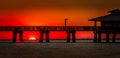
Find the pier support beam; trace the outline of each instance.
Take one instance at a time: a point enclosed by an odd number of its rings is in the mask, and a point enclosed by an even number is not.
[[[76,40],[76,35],[75,37],[76,32],[74,30],[72,33],[72,42],[74,42],[75,44]]]
[[[46,31],[46,42],[50,42],[49,37],[49,31]]]
[[[94,21],[94,38],[93,42],[96,43],[97,43],[97,30],[96,32],[97,28],[97,21]]]
[[[23,42],[23,31],[20,31],[19,33],[20,37],[20,41]]]
[[[13,40],[12,41],[13,43],[17,41],[16,40],[17,32],[15,31],[13,31]]]
[[[76,31],[74,30],[68,30],[67,33],[67,41],[65,41],[69,43],[70,41],[71,33],[72,35],[72,42],[75,43],[76,41]]]
[[[115,43],[116,41],[116,33],[113,33],[112,43]]]
[[[94,38],[93,42],[96,43],[97,43],[97,31],[94,31]]]
[[[98,33],[98,43],[101,43],[101,33]]]
[[[43,31],[41,29],[40,34],[40,38],[39,42],[43,42]]]
[[[93,42],[96,43],[97,43],[97,30],[96,32],[97,28],[97,21],[95,19],[94,24],[94,38]]]
[[[23,31],[21,30],[14,30],[13,33],[13,38],[12,42],[15,43],[16,41],[17,34],[19,34],[19,38],[20,42],[23,42]]]
[[[40,38],[39,42],[43,42],[43,38],[44,34],[46,34],[45,39],[46,37],[46,42],[50,42],[49,35],[49,30],[41,30],[40,33]]]
[[[109,33],[106,33],[106,42],[109,43]]]
[[[70,40],[70,31],[67,31],[67,41],[69,44]]]

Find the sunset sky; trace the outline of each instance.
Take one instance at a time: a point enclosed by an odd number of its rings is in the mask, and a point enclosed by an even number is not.
[[[20,26],[22,25],[27,26],[25,25],[29,26],[33,25],[42,26],[49,26],[64,25],[64,19],[67,18],[69,19],[67,23],[69,25],[76,25],[74,26],[79,25],[86,26],[91,25],[89,26],[93,25],[93,23],[88,21],[88,19],[100,16],[107,14],[108,14],[107,11],[112,10],[118,8],[120,8],[120,0],[0,0],[0,25],[8,25],[17,26],[15,25]]]
[[[68,18],[67,25],[72,26],[93,26],[93,22],[90,22],[88,21],[89,19],[101,16],[108,14],[110,14],[107,11],[115,9],[120,8],[120,0],[0,0],[0,26],[63,26],[64,24],[64,19],[67,18]],[[86,32],[84,33],[79,33],[75,36],[79,37],[93,37],[93,35],[91,36],[91,32],[87,33]],[[33,37],[39,38],[39,34],[38,32],[36,33],[33,32],[32,35],[31,34],[26,32],[24,36],[25,38],[29,38],[29,36],[35,36]],[[10,33],[0,33],[0,38],[6,38],[11,36],[13,35]],[[59,36],[58,34],[58,37],[61,37],[66,38],[66,35]],[[52,37],[55,37],[56,35],[52,33]],[[11,35],[2,36],[6,34],[11,34]],[[89,35],[84,35],[87,34]],[[60,32],[59,34],[61,34]]]

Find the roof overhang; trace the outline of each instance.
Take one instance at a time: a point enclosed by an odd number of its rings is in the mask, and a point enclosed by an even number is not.
[[[107,15],[95,18],[88,20],[91,21],[120,21],[120,15],[115,15],[109,14],[111,15]]]
[[[116,9],[108,12],[110,12],[110,14],[103,16],[102,16],[95,18],[90,19],[89,21],[120,21],[120,9]]]

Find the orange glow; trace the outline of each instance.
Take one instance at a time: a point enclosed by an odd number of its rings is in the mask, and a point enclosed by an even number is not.
[[[86,26],[90,25],[90,26],[92,25],[93,27],[93,22],[89,22],[88,19],[95,17],[97,17],[105,14],[107,13],[102,13],[101,15],[101,13],[94,10],[87,9],[89,10],[83,9],[77,9],[79,10],[72,9],[68,10],[56,9],[49,9],[45,10],[37,9],[26,9],[23,11],[21,10],[17,12],[12,11],[14,12],[3,13],[5,14],[3,15],[4,14],[0,14],[0,21],[1,19],[0,23],[1,21],[0,25],[4,25],[5,27],[5,25],[10,26],[8,25],[17,26],[15,25],[20,26],[24,26],[22,25],[27,26],[60,26],[62,25],[63,27],[64,23],[64,19],[67,18],[68,18],[68,20],[67,25],[72,26]]]

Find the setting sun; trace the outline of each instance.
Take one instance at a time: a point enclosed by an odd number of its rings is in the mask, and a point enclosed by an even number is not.
[[[29,40],[36,40],[36,38],[34,37],[30,37]]]

